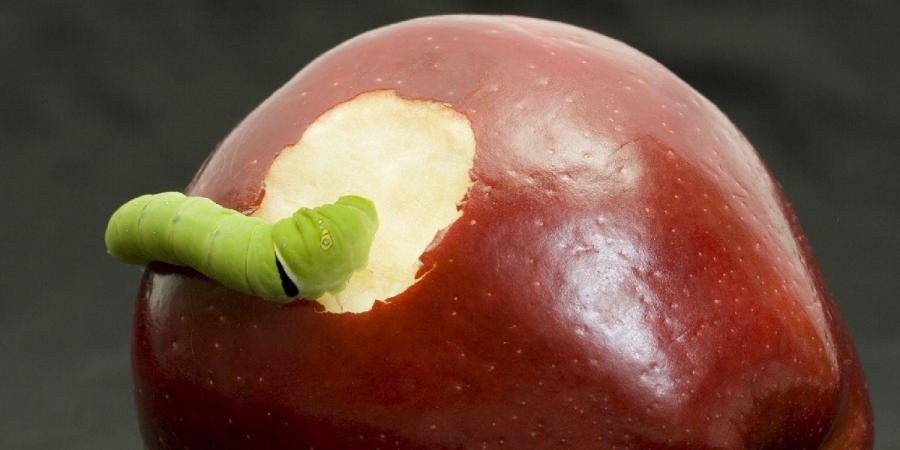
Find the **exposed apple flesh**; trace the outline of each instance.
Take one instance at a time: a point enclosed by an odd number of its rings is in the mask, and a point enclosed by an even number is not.
[[[475,142],[468,120],[448,106],[437,102],[405,100],[390,91],[377,91],[360,95],[330,110],[312,124],[297,144],[282,151],[274,161],[265,179],[266,194],[254,215],[274,222],[291,215],[298,207],[331,203],[343,195],[362,195],[375,203],[380,219],[379,231],[375,236],[366,269],[355,273],[344,290],[336,294],[327,294],[317,300],[330,312],[361,312],[370,310],[376,300],[384,300],[401,293],[414,283],[421,264],[419,259],[436,234],[458,219],[461,213],[457,208],[472,183],[469,174],[473,164]]]
[[[262,188],[277,186],[278,155],[303,154],[305,133],[362,94],[392,89],[401,101],[441,103],[466,118],[474,135],[474,163],[461,217],[447,216],[447,226],[421,256],[419,280],[367,312],[331,314],[312,301],[281,306],[233,293],[192,272],[158,265],[147,271],[138,300],[134,340],[135,387],[142,432],[148,448],[303,448],[852,449],[872,448],[871,413],[857,357],[792,212],[750,144],[714,106],[656,62],[625,45],[592,32],[552,22],[510,17],[457,16],[417,20],[366,33],[317,59],[259,107],[230,134],[197,175],[189,191],[234,208],[268,215],[266,201],[289,197]],[[360,188],[384,175],[380,165],[360,176]]]

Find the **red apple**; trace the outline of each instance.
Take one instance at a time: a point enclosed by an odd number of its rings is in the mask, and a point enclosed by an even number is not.
[[[273,220],[299,201],[331,196],[344,189],[372,190],[388,230],[368,276],[343,297],[281,305],[231,292],[191,271],[152,264],[143,280],[136,309],[133,359],[138,413],[147,449],[296,449],[499,448],[522,449],[869,449],[873,443],[871,411],[857,356],[790,207],[751,145],[717,108],[658,63],[626,45],[590,31],[558,23],[514,17],[453,16],[420,19],[365,33],[318,58],[256,109],[226,139],[199,171],[188,192]]]

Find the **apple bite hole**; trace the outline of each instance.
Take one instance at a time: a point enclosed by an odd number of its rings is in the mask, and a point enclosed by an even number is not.
[[[373,200],[381,223],[372,244],[367,267],[352,275],[346,287],[336,294],[326,294],[316,300],[329,312],[362,312],[370,310],[376,301],[385,301],[403,292],[417,281],[416,275],[422,265],[420,258],[439,234],[463,215],[458,206],[473,183],[469,173],[474,163],[475,143],[474,134],[467,118],[445,103],[429,100],[402,98],[392,91],[379,90],[361,94],[328,110],[309,126],[298,142],[283,149],[273,162],[264,180],[265,194],[254,216],[273,222],[291,215],[298,207],[336,202],[341,195],[358,195]]]

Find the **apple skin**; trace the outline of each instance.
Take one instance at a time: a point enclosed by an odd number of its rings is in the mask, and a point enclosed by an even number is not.
[[[133,362],[136,401],[144,441],[148,449],[330,448],[695,449],[867,449],[872,447],[872,416],[858,358],[791,208],[750,144],[716,107],[652,59],[617,41],[583,29],[547,21],[514,17],[450,16],[413,20],[366,33],[321,56],[265,101],[227,137],[200,170],[188,191],[242,211],[252,211],[263,195],[263,178],[274,157],[326,110],[367,90],[392,89],[404,97],[444,101],[469,118],[477,141],[472,187],[458,219],[422,257],[424,278],[403,293],[363,314],[328,314],[307,300],[284,306],[231,292],[191,271],[158,264],[150,265],[141,284],[134,323]]]

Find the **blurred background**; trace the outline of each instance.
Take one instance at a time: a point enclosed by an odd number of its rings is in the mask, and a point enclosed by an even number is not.
[[[511,13],[562,20],[616,37],[654,57],[718,105],[746,134],[789,194],[857,344],[864,365],[876,414],[876,449],[900,449],[900,389],[895,381],[900,367],[900,107],[900,2],[769,2],[766,8],[738,6],[738,2],[602,2],[394,1],[352,6],[335,1],[317,2],[160,1],[125,4],[117,1],[0,1],[0,189],[3,193],[0,256],[0,449],[127,449],[141,446],[132,404],[129,355],[131,316],[140,269],[120,264],[105,255],[102,237],[108,215],[123,201],[138,194],[183,188],[209,152],[240,119],[314,57],[358,33],[407,18],[451,12]]]

